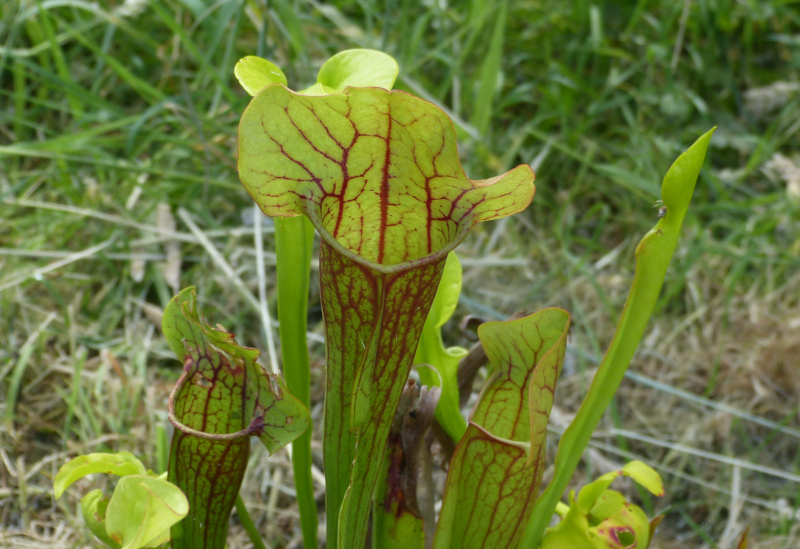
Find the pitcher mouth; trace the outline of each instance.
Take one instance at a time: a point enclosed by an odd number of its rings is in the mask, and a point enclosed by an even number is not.
[[[342,244],[321,224],[317,206],[306,210],[307,216],[324,242],[340,254],[372,271],[384,274],[393,274],[435,263],[445,258],[449,252],[458,247],[464,240],[471,230],[471,226],[464,222],[458,228],[453,238],[442,247],[424,256],[417,258],[393,264],[382,264],[365,258]]]

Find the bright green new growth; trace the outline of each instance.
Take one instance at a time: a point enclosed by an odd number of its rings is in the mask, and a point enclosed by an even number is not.
[[[376,87],[391,90],[399,71],[397,63],[392,57],[379,51],[362,49],[341,51],[328,59],[319,70],[317,79],[318,83],[338,93],[343,91],[347,87]]]
[[[659,496],[664,496],[664,487],[658,474],[651,468],[639,461],[632,461],[624,466],[621,470],[608,473],[582,488],[576,498],[573,491],[570,495],[570,505],[568,510],[562,512],[563,517],[560,523],[547,531],[539,548],[544,549],[623,549],[629,547],[645,549],[650,545],[650,524],[643,510],[637,506],[626,502],[624,496],[618,492],[607,489],[614,479],[624,476],[628,476],[653,494]]]
[[[262,88],[270,84],[277,83],[286,86],[288,85],[287,79],[279,67],[267,60],[254,56],[248,56],[239,60],[234,68],[234,74],[244,89],[252,96],[259,92]]]
[[[457,376],[458,364],[467,353],[466,349],[459,347],[446,348],[442,342],[441,327],[449,320],[456,308],[461,288],[461,266],[455,253],[451,252],[448,256],[437,292],[422,331],[414,359],[414,364],[427,364],[432,366],[439,372],[438,376],[425,367],[418,370],[422,384],[426,386],[441,386],[442,391],[436,411],[436,419],[456,444],[467,430],[467,423],[460,411]]]
[[[90,474],[105,473],[121,477],[110,500],[99,489],[89,492],[81,501],[82,514],[87,525],[95,536],[109,546],[116,549],[135,549],[158,546],[170,540],[170,528],[187,515],[189,508],[187,499],[177,486],[148,472],[142,463],[127,451],[116,454],[95,453],[76,457],[61,467],[54,481],[54,490],[57,500],[72,483]]]
[[[689,205],[714,128],[701,137],[684,153],[674,163],[663,180],[661,193],[666,214],[642,239],[636,249],[636,269],[632,286],[613,339],[591,385],[588,393],[573,421],[561,438],[557,452],[554,477],[537,502],[535,510],[521,545],[522,549],[534,549],[538,547],[545,530],[594,430],[612,399],[634,354],[654,307],[670,261],[678,242],[681,226]]]
[[[120,543],[123,549],[132,549],[140,547],[155,547],[170,540],[170,528],[184,518],[189,513],[189,505],[183,493],[166,480],[144,476],[127,476],[119,480],[114,496],[109,502],[106,511],[106,530],[110,538]],[[141,520],[130,520],[141,515]]]
[[[516,547],[530,517],[543,475],[546,425],[552,407],[555,385],[563,364],[570,319],[567,311],[551,308],[517,320],[482,324],[478,331],[481,342],[493,367],[492,373],[473,410],[467,432],[459,443],[448,474],[441,514],[434,543],[434,549],[481,549],[491,547]]]
[[[56,499],[60,498],[64,491],[74,482],[90,474],[101,473],[112,474],[118,476],[123,476],[135,474],[146,475],[148,471],[141,462],[129,452],[121,452],[116,454],[95,453],[78,456],[62,466],[59,470],[54,481],[54,491]]]
[[[190,506],[190,515],[172,528],[172,548],[206,548],[221,549],[224,545],[230,516],[247,464],[251,436],[257,436],[271,453],[286,445],[306,430],[309,423],[308,410],[284,388],[280,378],[268,375],[257,362],[259,350],[238,346],[232,334],[207,325],[200,319],[193,288],[187,288],[171,301],[163,314],[163,331],[170,346],[184,365],[184,371],[170,398],[170,420],[176,427],[172,442],[169,465],[169,478],[186,493]]]
[[[452,123],[440,109],[411,95],[374,88],[348,88],[338,94],[313,97],[294,94],[274,83],[263,89],[251,102],[240,123],[239,171],[242,182],[265,213],[275,216],[307,215],[323,238],[320,253],[321,295],[326,326],[327,368],[324,452],[327,484],[328,547],[363,547],[370,504],[386,445],[386,437],[448,252],[460,243],[474,223],[510,215],[526,207],[533,195],[533,172],[523,165],[501,176],[483,181],[471,181],[465,176],[459,162]]]

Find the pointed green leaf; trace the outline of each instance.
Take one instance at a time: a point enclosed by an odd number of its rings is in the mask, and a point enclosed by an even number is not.
[[[668,266],[677,245],[683,220],[688,208],[714,128],[702,136],[676,160],[664,178],[661,191],[666,214],[642,239],[636,249],[636,268],[631,289],[619,321],[615,335],[595,376],[586,397],[573,421],[562,436],[557,450],[554,477],[537,502],[536,507],[523,539],[521,549],[536,549],[560,499],[565,490],[597,424],[611,401],[638,346],[658,297]]]
[[[286,86],[288,85],[287,79],[279,67],[267,60],[256,56],[246,56],[238,61],[234,68],[234,73],[239,82],[242,86],[250,95],[254,95],[267,85],[277,83]]]
[[[453,251],[448,256],[440,283],[432,306],[425,323],[414,358],[414,364],[428,364],[434,366],[439,375],[426,368],[418,368],[422,384],[428,386],[437,386],[441,384],[442,392],[436,411],[436,419],[456,444],[467,430],[467,423],[460,411],[457,372],[459,361],[468,353],[466,349],[459,347],[446,348],[442,342],[441,327],[449,320],[456,308],[461,288],[461,265]]]
[[[380,87],[388,90],[392,88],[399,72],[399,68],[394,58],[379,51],[364,49],[353,49],[340,52],[328,59],[319,70],[317,82],[340,93],[348,86],[357,87]]]
[[[658,497],[663,497],[665,493],[663,482],[659,474],[652,468],[639,460],[635,460],[626,464],[622,470],[624,475],[629,477],[648,490],[649,492]]]
[[[533,172],[525,165],[496,178],[480,181],[468,180],[460,166],[452,123],[440,109],[408,94],[375,88],[348,88],[344,93],[324,96],[300,96],[274,84],[261,91],[246,110],[240,124],[239,172],[241,180],[267,216],[307,215],[321,235],[320,264],[321,296],[326,325],[327,369],[325,408],[325,454],[328,548],[362,548],[371,498],[386,448],[387,433],[448,253],[457,246],[475,223],[508,215],[524,209],[533,197]]]
[[[172,300],[163,314],[163,331],[171,348],[184,363],[184,371],[170,398],[170,421],[176,426],[170,455],[169,478],[187,494],[192,512],[187,520],[173,526],[173,548],[220,548],[224,546],[230,514],[246,468],[251,436],[257,436],[271,453],[289,443],[306,430],[309,423],[308,410],[286,390],[280,378],[268,375],[256,361],[259,355],[259,350],[238,346],[232,334],[208,325],[200,319],[193,288],[187,288]]]
[[[570,320],[567,312],[553,307],[514,321],[483,323],[478,330],[479,337],[494,370],[473,410],[467,432],[457,446],[447,479],[441,514],[434,544],[434,549],[481,549],[487,547],[516,547],[528,521],[543,476],[546,424],[552,407],[555,384],[563,363]]]
[[[71,460],[60,468],[54,480],[54,490],[56,499],[60,498],[64,491],[73,483],[89,474],[102,473],[112,474],[118,476],[135,475],[145,475],[147,471],[143,464],[129,452],[121,452],[116,454],[102,453],[95,453],[79,456]]]
[[[180,489],[168,481],[147,476],[131,475],[120,480],[106,509],[106,532],[110,538],[121,545],[122,549],[138,549],[144,547],[155,547],[169,540],[171,527],[186,516],[189,510],[189,503]]]
[[[121,545],[112,540],[108,535],[106,531],[106,512],[109,500],[99,488],[86,494],[81,500],[81,512],[87,526],[93,535],[108,546],[115,549],[119,549]]]

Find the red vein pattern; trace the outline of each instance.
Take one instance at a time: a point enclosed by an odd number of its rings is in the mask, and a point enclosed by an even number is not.
[[[171,301],[164,313],[163,328],[169,344],[184,364],[184,371],[170,398],[170,419],[176,428],[173,436],[169,464],[169,480],[177,485],[187,497],[190,507],[189,515],[172,528],[172,549],[221,548],[225,543],[230,515],[247,466],[251,436],[258,436],[272,453],[301,434],[310,422],[308,412],[283,386],[279,379],[270,377],[256,361],[259,355],[259,350],[238,346],[233,335],[206,325],[198,317],[193,288],[187,288]]]
[[[552,407],[555,384],[564,359],[569,321],[569,314],[560,309],[546,309],[527,317],[513,321],[485,323],[479,329],[479,337],[494,370],[473,410],[467,432],[458,444],[448,475],[440,519],[434,544],[435,549],[457,547],[465,549],[481,549],[517,546],[529,519],[540,488],[544,466],[546,423]]]
[[[434,263],[396,273],[376,273],[344,255],[337,253],[324,241],[320,250],[320,282],[327,343],[327,365],[324,454],[326,474],[335,476],[335,481],[329,483],[326,496],[329,538],[335,536],[338,511],[345,498],[344,487],[349,486],[348,504],[343,514],[338,547],[360,547],[366,533],[366,524],[372,495],[386,448],[389,431],[402,390],[409,373],[418,340],[438,285],[444,265],[445,257]],[[356,386],[365,398],[352,400],[352,393]],[[363,410],[354,412],[353,406],[363,406]]]
[[[470,180],[464,175],[458,156],[454,129],[447,115],[437,107],[404,92],[370,88],[347,88],[343,94],[324,96],[299,96],[279,85],[269,86],[255,96],[240,122],[239,178],[265,213],[271,216],[308,215],[319,220],[320,227],[346,248],[373,263],[391,265],[424,257],[445,247],[477,222],[508,216],[525,208],[534,196],[533,173],[527,164],[488,180]]]
[[[376,88],[346,88],[342,94],[315,97],[296,95],[278,84],[264,88],[251,102],[242,117],[239,130],[239,178],[264,212],[271,216],[307,215],[323,238],[320,253],[320,288],[326,327],[327,365],[324,454],[327,483],[328,549],[351,549],[363,546],[372,496],[386,447],[386,439],[404,383],[408,377],[419,337],[439,282],[447,252],[456,246],[475,223],[507,216],[525,209],[534,195],[533,172],[526,164],[493,179],[472,181],[465,176],[459,161],[453,124],[442,110],[407,93]]]

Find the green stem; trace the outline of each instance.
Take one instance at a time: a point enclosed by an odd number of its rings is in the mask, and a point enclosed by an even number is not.
[[[306,337],[309,284],[314,228],[306,216],[275,218],[275,233],[277,264],[278,305],[283,371],[288,389],[310,410],[310,367]],[[293,444],[292,462],[304,547],[310,549],[318,547],[317,538],[318,520],[311,469],[312,465],[311,442],[313,430],[311,426],[304,434],[297,438]]]
[[[247,510],[241,495],[237,495],[235,502],[235,506],[239,519],[255,549],[267,549],[261,538],[249,513]]]

